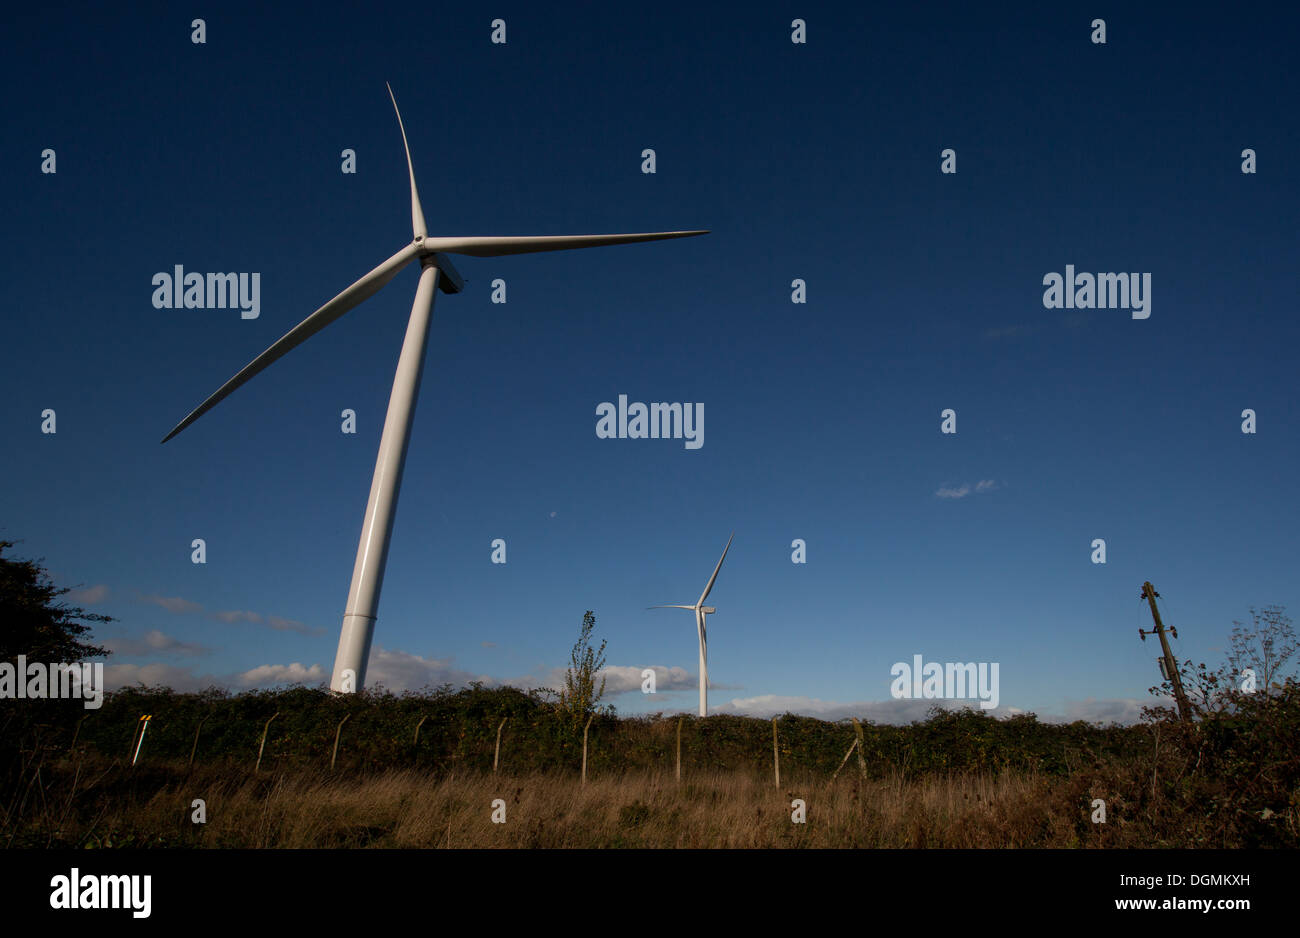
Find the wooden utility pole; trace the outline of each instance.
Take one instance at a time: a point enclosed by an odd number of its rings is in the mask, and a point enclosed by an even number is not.
[[[1138,630],[1143,642],[1148,634],[1157,634],[1161,643],[1163,654],[1162,670],[1166,679],[1171,683],[1182,721],[1190,723],[1192,720],[1191,709],[1182,684],[1177,664],[1166,637],[1166,629],[1161,620],[1155,600],[1158,594],[1150,582],[1146,581],[1143,585],[1141,597],[1148,601],[1155,625],[1155,629],[1148,631]],[[1176,628],[1170,628],[1173,637],[1177,638]]]

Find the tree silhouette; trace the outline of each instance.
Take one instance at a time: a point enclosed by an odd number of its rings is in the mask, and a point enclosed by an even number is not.
[[[1281,687],[1287,664],[1297,650],[1296,634],[1283,606],[1271,605],[1259,610],[1251,608],[1252,625],[1248,627],[1236,620],[1230,639],[1230,651],[1227,657],[1229,671],[1224,678],[1238,684],[1244,670],[1248,668],[1254,672],[1258,687],[1266,693],[1274,692]]]
[[[0,661],[14,661],[18,655],[25,655],[30,661],[71,663],[85,658],[106,655],[107,649],[81,641],[91,627],[82,622],[111,622],[112,617],[85,611],[57,600],[70,591],[71,587],[57,588],[42,565],[43,560],[23,560],[4,556],[5,550],[14,547],[13,541],[0,540]]]

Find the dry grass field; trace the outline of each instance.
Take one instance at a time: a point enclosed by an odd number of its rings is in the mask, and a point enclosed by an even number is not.
[[[496,775],[474,772],[434,778],[418,771],[392,771],[361,778],[306,771],[256,775],[198,768],[192,774],[159,768],[138,776],[122,766],[111,766],[97,778],[78,772],[78,791],[54,786],[19,831],[7,832],[12,846],[327,848],[970,848],[1077,847],[1106,845],[1116,828],[1088,823],[1083,804],[1056,779],[1020,773],[963,774],[914,780],[840,778],[834,783],[795,776],[775,789],[772,779],[744,773],[713,773],[676,782],[672,774],[592,777],[584,786],[574,775]],[[192,821],[195,798],[205,801],[206,824]],[[804,801],[806,824],[792,821],[795,799]]]

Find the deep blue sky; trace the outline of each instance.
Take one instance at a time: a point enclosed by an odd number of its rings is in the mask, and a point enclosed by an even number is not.
[[[302,673],[314,684],[330,671],[389,390],[418,268],[267,370],[166,446],[157,442],[178,420],[298,321],[411,239],[404,153],[383,82],[390,80],[404,114],[430,234],[562,234],[710,227],[707,238],[457,264],[469,289],[438,298],[383,595],[370,675],[398,688],[450,679],[552,684],[589,608],[613,666],[683,668],[666,693],[611,696],[624,713],[695,707],[696,640],[689,613],[645,606],[696,600],[731,530],[737,537],[710,601],[711,704],[727,710],[920,715],[887,700],[893,661],[999,661],[1002,706],[1053,716],[1131,717],[1158,678],[1139,586],[1154,581],[1182,656],[1219,663],[1232,622],[1256,604],[1300,605],[1297,581],[1297,120],[1294,12],[1103,9],[1074,3],[996,10],[958,4],[884,12],[858,4],[620,5],[313,5],[39,11],[12,24],[0,64],[7,100],[2,160],[7,289],[0,374],[0,532],[117,622],[95,631],[115,645],[113,680],[248,686]],[[705,403],[705,445],[595,438],[595,407],[623,393],[633,400]],[[1044,309],[1042,277],[1066,268],[1152,273],[1152,314]],[[261,272],[261,312],[153,309],[151,277],[178,264],[189,270]],[[940,410],[957,410],[958,434],[940,435]],[[358,411],[359,433],[340,434],[341,409]],[[807,19],[808,44],[790,43],[792,17]],[[208,564],[190,564],[192,538],[207,539]],[[938,172],[943,147],[957,150],[957,175]],[[508,564],[489,563],[494,537],[508,540]],[[807,540],[808,564],[791,564],[791,539]],[[192,17],[206,17],[207,44],[190,42]],[[1244,147],[1258,151],[1258,174],[1239,172]],[[339,172],[343,148],[357,150],[358,174]],[[57,175],[39,172],[43,148],[57,150]],[[807,305],[789,302],[793,278],[807,280]],[[1258,412],[1258,434],[1239,432],[1243,408]],[[1107,19],[1107,44],[1089,41],[1094,16]],[[42,409],[57,410],[57,435],[40,433]],[[507,44],[489,42],[493,18],[507,20]],[[508,281],[508,304],[489,301],[495,277]],[[639,171],[644,147],[657,150],[657,174]],[[1096,537],[1107,539],[1107,564],[1089,561]],[[936,493],[993,481],[960,499]]]

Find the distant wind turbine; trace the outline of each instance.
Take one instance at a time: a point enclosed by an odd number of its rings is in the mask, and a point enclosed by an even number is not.
[[[716,608],[703,605],[713,587],[734,536],[733,532],[715,569],[697,603],[693,605],[667,604],[654,606],[647,608],[680,608],[695,611],[699,641],[699,713],[701,717],[707,716],[707,688],[708,684],[707,665],[707,645],[706,616],[716,612]]]
[[[362,529],[331,682],[333,691],[355,692],[363,687],[401,479],[423,366],[435,289],[451,294],[461,292],[465,284],[447,254],[489,257],[670,239],[705,234],[706,230],[597,235],[480,237],[428,237],[402,119],[390,86],[390,91],[406,153],[410,180],[413,241],[303,320],[192,411],[161,442],[166,443],[255,375],[376,293],[417,257],[422,268],[393,384]]]

